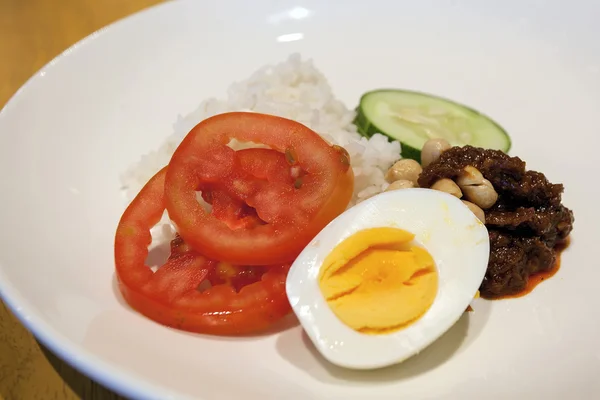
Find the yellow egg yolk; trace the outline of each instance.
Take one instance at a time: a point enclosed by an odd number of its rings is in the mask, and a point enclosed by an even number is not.
[[[437,293],[438,285],[438,275],[433,258],[426,250],[412,244],[415,235],[402,229],[385,227],[368,229],[357,232],[336,246],[325,260],[321,268],[319,278],[319,286],[328,304],[334,313],[343,323],[360,332],[373,334],[386,333],[403,328],[420,318],[432,305]]]

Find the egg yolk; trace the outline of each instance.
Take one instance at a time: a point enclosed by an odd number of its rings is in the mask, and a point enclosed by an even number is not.
[[[388,333],[406,327],[421,317],[432,305],[437,293],[438,285],[438,276],[434,260],[426,250],[412,244],[415,235],[402,229],[385,227],[368,229],[357,232],[336,246],[324,261],[320,271],[319,286],[328,304],[334,313],[343,323],[360,332],[372,334]]]

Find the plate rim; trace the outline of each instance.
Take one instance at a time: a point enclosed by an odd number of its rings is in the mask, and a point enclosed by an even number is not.
[[[81,374],[114,392],[126,398],[168,400],[176,398],[184,400],[191,399],[183,394],[163,386],[152,384],[143,378],[101,359],[80,345],[67,339],[49,323],[32,311],[33,307],[19,292],[5,275],[0,267],[0,298],[12,314],[27,330],[38,341],[63,361],[77,370]],[[118,19],[94,31],[76,42],[57,55],[31,75],[8,100],[0,111],[0,120],[4,119],[8,113],[38,80],[44,79],[45,72],[51,70],[59,63],[108,32],[123,24],[130,24],[150,13],[157,12],[162,9],[177,7],[179,2],[172,0],[165,0]]]

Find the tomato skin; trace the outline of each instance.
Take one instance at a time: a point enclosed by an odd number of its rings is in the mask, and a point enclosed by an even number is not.
[[[160,220],[165,209],[164,194],[164,183],[167,169],[163,168],[151,179],[127,208],[120,220],[115,236],[115,265],[121,293],[131,307],[151,319],[164,325],[192,332],[222,335],[235,335],[251,333],[262,330],[289,313],[291,309],[285,293],[285,282],[289,266],[270,267],[260,280],[244,287],[237,293],[230,285],[218,285],[202,292],[197,288],[216,267],[216,262],[189,250],[184,243],[175,242],[172,247],[175,251],[166,263],[155,274],[145,263],[151,241],[150,229]]]
[[[352,196],[354,184],[354,177],[347,154],[343,149],[328,144],[319,135],[300,123],[283,118],[255,113],[236,112],[217,115],[197,124],[184,139],[171,158],[165,184],[166,207],[180,234],[193,249],[211,258],[238,265],[267,265],[291,263],[316,234],[338,215],[345,210]],[[296,187],[282,182],[254,185],[243,172],[235,168],[226,144],[233,138],[246,142],[264,143],[280,153],[293,152],[294,161],[307,173]],[[234,193],[247,204],[255,209],[259,217],[269,224],[234,229],[205,210],[196,200],[194,190],[206,183],[218,184],[230,193]],[[217,159],[225,162],[213,168],[212,163]]]
[[[180,297],[171,304],[167,304],[132,288],[127,287],[123,295],[130,306],[147,317],[163,325],[186,331],[205,334],[229,336],[249,334],[263,331],[288,314],[292,310],[285,294],[285,279],[289,267],[272,267],[263,277],[262,281],[243,287],[238,294],[230,285],[217,285],[203,292],[194,291]],[[225,300],[231,303],[229,307],[218,309]],[[269,300],[258,303],[253,301],[257,297]],[[248,308],[248,302],[255,305]]]

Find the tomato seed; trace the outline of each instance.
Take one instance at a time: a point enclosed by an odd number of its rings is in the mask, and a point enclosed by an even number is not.
[[[287,162],[292,165],[296,163],[297,159],[297,155],[294,149],[288,148],[285,152],[285,157]]]

